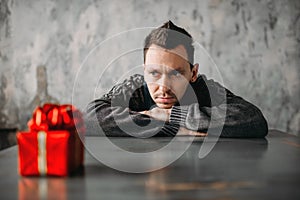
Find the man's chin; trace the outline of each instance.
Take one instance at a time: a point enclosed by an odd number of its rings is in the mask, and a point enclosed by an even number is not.
[[[171,107],[175,104],[168,104],[156,103],[156,105],[160,108],[164,109],[168,109],[173,108]]]

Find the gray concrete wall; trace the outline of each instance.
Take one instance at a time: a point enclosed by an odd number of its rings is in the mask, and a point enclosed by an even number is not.
[[[34,107],[39,104],[48,101],[64,103],[72,103],[72,91],[76,75],[83,61],[96,44],[120,32],[141,27],[155,27],[170,19],[175,23],[184,27],[193,35],[194,39],[203,45],[218,66],[225,86],[234,92],[260,107],[268,120],[270,128],[274,128],[294,134],[300,134],[300,91],[299,87],[300,67],[300,0],[236,1],[207,0],[201,1],[192,0],[188,1],[142,1],[127,0],[123,1],[111,0],[94,1],[90,0],[58,1],[45,1],[29,0],[25,1],[1,0],[0,9],[0,127],[11,127],[16,126],[24,128]],[[140,33],[137,37],[129,35],[127,40],[123,40],[116,45],[108,45],[105,50],[98,51],[98,58],[90,59],[75,93],[79,104],[84,105],[87,99],[91,99],[91,95],[87,92],[88,88],[95,87],[94,77],[105,71],[105,66],[101,65],[111,52],[117,52],[125,46],[142,46],[142,38]],[[126,62],[116,70],[108,71],[102,79],[103,86],[100,91],[107,90],[116,79],[111,77],[118,72],[120,76],[130,69]],[[137,66],[142,60],[136,58],[138,54],[130,58]]]

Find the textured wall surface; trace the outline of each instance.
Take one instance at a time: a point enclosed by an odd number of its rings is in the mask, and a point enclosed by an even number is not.
[[[65,103],[72,103],[72,92],[76,76],[81,65],[95,45],[114,35],[127,30],[144,27],[155,27],[170,19],[176,24],[185,27],[192,35],[209,53],[219,68],[225,86],[261,108],[269,123],[269,127],[300,135],[300,91],[299,87],[300,77],[300,1],[296,0],[236,1],[206,0],[202,1],[158,1],[118,0],[88,1],[41,1],[33,0],[23,1],[1,0],[0,7],[0,127],[11,127],[16,126],[24,128],[29,117],[35,106],[46,101]],[[130,66],[137,66],[142,61],[140,51],[135,54],[131,53],[127,60],[123,62],[121,58],[113,64],[120,66],[107,71],[102,63],[109,63],[105,59],[109,57],[112,53],[122,53],[126,46],[141,48],[143,36],[140,31],[136,37],[134,33],[127,35],[122,35],[123,39],[100,50],[95,51],[96,56],[92,57],[86,62],[89,67],[83,69],[75,95],[78,99],[78,103],[84,105],[91,97],[87,90],[97,85],[94,77],[103,74],[99,90],[104,91],[129,70]]]

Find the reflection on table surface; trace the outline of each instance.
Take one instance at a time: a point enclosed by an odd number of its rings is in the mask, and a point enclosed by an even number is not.
[[[32,177],[28,178],[24,177],[20,179],[19,178],[18,184],[19,196],[19,200],[32,199],[55,199],[66,200],[67,198],[66,180],[62,178],[56,178],[52,177],[48,178],[34,178]]]
[[[160,170],[149,173],[137,174],[124,173],[110,168],[97,161],[87,151],[86,154],[84,174],[65,178],[49,177],[19,177],[17,170],[17,146],[0,151],[0,175],[1,179],[0,184],[1,197],[15,199],[142,199],[267,199],[299,199],[300,195],[299,189],[300,179],[300,139],[277,131],[271,131],[267,139],[220,139],[212,151],[203,159],[198,158],[199,149],[203,142],[203,138],[197,138],[183,155],[171,165]],[[128,148],[132,151],[145,151],[157,148],[169,142],[169,138],[154,138],[141,140],[126,138],[109,138],[116,146],[121,144],[121,148]],[[110,149],[101,149],[114,158],[114,152]],[[102,141],[101,137],[96,138],[92,137],[85,140]],[[189,140],[188,136],[182,142]],[[159,162],[159,160],[152,160],[152,162]]]

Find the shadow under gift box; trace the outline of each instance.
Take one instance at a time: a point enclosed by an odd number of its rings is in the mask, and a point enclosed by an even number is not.
[[[79,170],[83,167],[84,154],[84,150],[82,142],[75,128],[70,130],[33,131],[29,132],[21,132],[17,133],[17,137],[19,156],[19,171],[20,175],[25,176],[37,176],[44,175],[63,176],[67,176]]]

